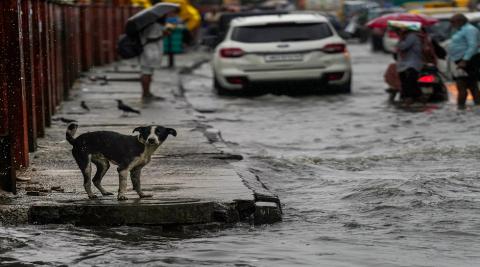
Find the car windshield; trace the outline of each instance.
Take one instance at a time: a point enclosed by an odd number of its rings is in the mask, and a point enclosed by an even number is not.
[[[231,39],[235,41],[247,43],[283,42],[307,41],[324,39],[333,35],[331,30],[327,23],[292,23],[282,24],[274,23],[276,24],[271,24],[256,26],[243,26],[234,28]]]

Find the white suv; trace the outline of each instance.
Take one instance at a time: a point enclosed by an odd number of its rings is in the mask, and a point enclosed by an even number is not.
[[[232,91],[267,86],[283,87],[288,85],[292,88],[300,90],[305,85],[316,85],[318,90],[333,89],[338,92],[349,93],[351,89],[351,66],[350,57],[346,47],[346,43],[340,38],[332,26],[324,16],[313,14],[286,14],[284,15],[269,15],[239,18],[233,20],[224,41],[219,44],[215,50],[213,62],[214,85],[219,93],[227,93]]]

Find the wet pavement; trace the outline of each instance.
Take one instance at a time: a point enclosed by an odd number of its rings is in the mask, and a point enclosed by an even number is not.
[[[19,182],[16,195],[0,200],[0,224],[46,224],[53,223],[97,226],[114,225],[159,225],[168,230],[182,231],[186,227],[212,226],[251,220],[250,215],[257,222],[273,222],[263,215],[271,215],[272,208],[267,205],[266,200],[256,201],[253,183],[247,185],[229,162],[241,159],[240,155],[222,148],[213,129],[207,129],[196,121],[189,106],[178,92],[178,71],[187,69],[201,59],[191,56],[179,70],[158,70],[153,86],[155,94],[164,97],[164,101],[140,101],[140,83],[136,81],[116,81],[117,77],[134,76],[131,67],[125,64],[120,66],[123,70],[130,70],[130,74],[109,72],[113,66],[97,68],[78,81],[68,100],[62,103],[46,136],[39,141],[39,150],[31,154],[31,166],[16,175],[27,182]],[[112,164],[102,180],[102,187],[112,195],[102,196],[95,186],[91,186],[95,199],[89,199],[84,189],[82,175],[71,153],[72,147],[64,138],[68,123],[64,120],[75,120],[79,126],[75,139],[83,133],[102,130],[113,131],[132,136],[132,130],[139,126],[160,125],[176,129],[177,135],[169,137],[154,153],[149,164],[142,169],[141,179],[142,191],[152,197],[140,199],[128,180],[127,201],[117,201],[118,181],[117,166]],[[136,109],[142,114],[125,114],[117,109],[116,98]],[[91,77],[99,77],[108,72],[108,81],[97,81]],[[92,165],[92,177],[98,171]],[[263,196],[266,190],[259,188]],[[88,111],[80,104],[89,106]],[[273,203],[278,211],[277,204]]]
[[[121,227],[104,229],[67,226],[32,226],[0,228],[0,261],[7,263],[29,262],[73,265],[86,265],[217,266],[477,266],[480,261],[480,246],[477,241],[480,234],[480,174],[476,166],[480,158],[477,142],[480,131],[479,110],[471,107],[464,111],[457,111],[454,103],[432,104],[417,112],[400,110],[388,104],[382,74],[392,57],[381,54],[371,54],[365,45],[349,45],[352,56],[354,70],[353,91],[351,95],[317,95],[290,96],[269,94],[255,97],[218,97],[212,92],[210,67],[207,63],[183,79],[185,94],[199,122],[217,128],[230,148],[240,152],[246,158],[234,165],[254,173],[272,190],[279,195],[283,205],[284,221],[278,224],[255,227],[244,224],[219,232],[198,233],[188,236],[165,237],[158,234],[154,228]]]

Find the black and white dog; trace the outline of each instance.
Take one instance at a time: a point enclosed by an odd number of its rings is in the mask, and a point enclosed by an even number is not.
[[[66,133],[66,140],[73,146],[72,151],[73,156],[79,167],[84,177],[84,187],[90,199],[96,198],[91,189],[91,163],[95,164],[97,168],[96,174],[93,178],[93,183],[104,196],[113,194],[105,190],[101,185],[101,181],[110,166],[110,162],[118,166],[117,170],[119,174],[119,181],[118,200],[127,200],[126,196],[128,173],[130,173],[132,183],[135,190],[141,198],[153,196],[142,193],[141,189],[140,178],[142,168],[150,162],[152,155],[155,151],[167,138],[169,134],[175,136],[177,135],[176,130],[155,125],[135,128],[133,132],[138,132],[139,136],[130,136],[110,131],[98,131],[85,133],[75,138],[74,138],[78,125],[73,123],[68,126]]]

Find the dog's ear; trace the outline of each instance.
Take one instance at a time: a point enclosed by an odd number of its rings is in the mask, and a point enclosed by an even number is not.
[[[143,136],[144,130],[147,127],[144,127],[140,126],[142,127],[137,127],[131,132],[133,133],[137,132],[139,133],[137,137],[138,141],[143,144],[145,144],[146,140],[144,139],[147,139]]]
[[[167,128],[166,131],[167,129],[168,134],[173,135],[175,138],[177,135],[177,133],[175,129],[171,128]]]
[[[133,133],[137,132],[141,133],[141,129],[145,127],[137,127],[131,132]]]

